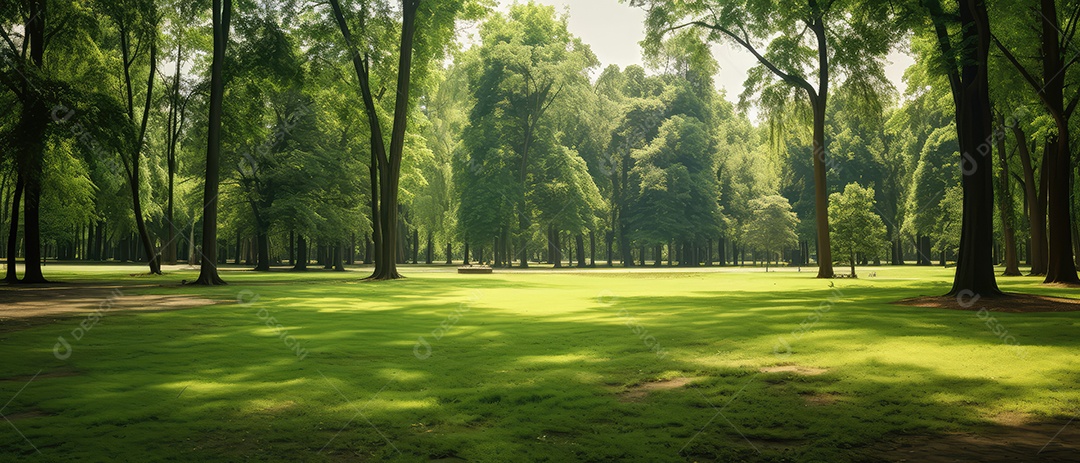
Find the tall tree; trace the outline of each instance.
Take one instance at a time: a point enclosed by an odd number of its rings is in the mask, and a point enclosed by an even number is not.
[[[883,62],[896,36],[889,4],[884,2],[803,0],[781,4],[771,0],[669,2],[661,0],[629,0],[631,5],[648,6],[647,26],[651,42],[656,43],[669,31],[687,27],[701,28],[709,32],[709,40],[733,43],[752,54],[761,66],[751,71],[746,92],[761,91],[764,106],[783,106],[785,102],[797,100],[795,93],[805,93],[813,118],[813,171],[819,279],[834,277],[829,231],[827,173],[831,162],[827,159],[826,116],[831,83],[838,75],[869,93],[886,81]],[[810,73],[816,75],[816,83],[809,77]]]
[[[47,21],[53,18],[48,0],[26,0],[19,2],[5,2],[3,10],[5,21],[3,36],[6,47],[4,64],[12,66],[15,76],[5,75],[4,83],[20,100],[20,115],[16,130],[20,134],[16,157],[16,163],[23,190],[23,229],[25,256],[25,269],[22,283],[46,283],[41,267],[41,223],[40,218],[44,171],[45,136],[49,119],[49,111],[41,88],[47,41]],[[22,44],[16,45],[12,30],[8,31],[8,26],[21,20]]]
[[[995,126],[995,150],[998,156],[999,165],[998,184],[998,206],[1002,228],[1004,247],[1004,255],[1005,269],[1002,276],[1017,276],[1021,275],[1017,250],[1013,204],[1014,204],[1010,182],[1009,166],[1005,135],[1007,128],[1004,116],[999,114]]]
[[[528,267],[528,242],[533,230],[528,198],[531,188],[529,179],[545,155],[559,156],[561,148],[551,141],[556,138],[556,130],[549,115],[556,104],[563,104],[574,91],[588,88],[588,71],[599,64],[589,47],[568,31],[568,18],[558,15],[553,7],[530,3],[513,5],[508,15],[497,14],[484,23],[481,30],[482,43],[477,58],[475,76],[470,88],[476,101],[465,136],[466,142],[474,151],[496,149],[511,157],[509,167],[516,181],[511,190],[503,192],[516,214],[518,241],[516,252],[521,267]]]
[[[203,225],[200,275],[194,284],[205,285],[222,285],[227,284],[219,277],[217,263],[218,200],[220,172],[221,134],[222,109],[224,93],[224,69],[232,12],[232,0],[212,0],[213,16],[212,22],[214,43],[211,71],[211,91],[210,96],[205,179],[203,199]]]
[[[936,58],[941,64],[939,68],[948,78],[956,112],[956,123],[961,159],[963,198],[961,236],[956,270],[950,296],[971,292],[987,298],[1002,294],[996,282],[993,258],[994,201],[993,197],[994,173],[992,168],[993,130],[990,98],[988,57],[991,40],[990,22],[984,0],[957,0],[957,9],[951,12],[945,10],[941,0],[921,0],[925,12],[929,18],[927,30],[937,44]]]
[[[428,0],[403,0],[400,9],[401,14],[395,98],[389,146],[384,138],[383,120],[376,103],[371,74],[373,49],[368,39],[377,28],[368,29],[369,15],[392,10],[379,2],[361,2],[359,23],[362,42],[355,41],[349,20],[339,0],[330,0],[332,15],[342,35],[356,74],[371,136],[371,150],[377,166],[378,200],[375,269],[369,280],[388,280],[402,278],[396,269],[399,234],[399,190],[402,159],[410,110],[414,71],[426,72],[427,67],[443,54],[454,31],[455,22],[471,3],[467,0],[436,1]]]
[[[124,165],[132,197],[134,218],[139,237],[151,274],[161,274],[160,257],[147,228],[143,210],[141,192],[141,156],[144,150],[150,113],[153,102],[154,85],[157,79],[158,30],[160,18],[154,2],[145,0],[111,1],[101,3],[106,15],[114,22],[119,40],[122,70],[122,92],[129,120],[139,127],[137,138],[131,145],[130,154],[124,157]],[[136,116],[136,97],[134,69],[143,56],[147,56],[149,68],[147,72],[144,103],[141,109],[141,119]]]

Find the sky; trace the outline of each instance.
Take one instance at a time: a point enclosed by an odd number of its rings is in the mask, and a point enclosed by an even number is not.
[[[615,0],[533,0],[539,3],[555,6],[559,12],[569,12],[569,31],[589,44],[601,63],[601,69],[610,64],[616,64],[622,68],[634,64],[643,64],[639,43],[644,37],[644,10]],[[748,71],[757,61],[745,50],[728,45],[714,45],[713,54],[720,66],[720,72],[716,79],[717,88],[725,90],[728,99],[736,104]],[[915,62],[911,57],[901,53],[894,53],[888,57],[891,64],[887,68],[887,75],[902,95],[906,87],[902,80],[903,72]],[[500,0],[499,10],[507,12],[513,1]],[[756,119],[756,111],[751,110],[750,119]]]

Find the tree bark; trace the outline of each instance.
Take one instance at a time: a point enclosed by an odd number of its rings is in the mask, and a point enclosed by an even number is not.
[[[822,100],[814,105],[814,127],[813,146],[814,152],[815,204],[818,268],[817,278],[832,278],[836,275],[833,266],[831,251],[831,239],[829,233],[827,176],[826,155],[824,138],[825,134],[825,117],[827,93],[823,93],[818,96]]]

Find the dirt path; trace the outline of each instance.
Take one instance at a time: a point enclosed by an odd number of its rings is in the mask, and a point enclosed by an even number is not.
[[[1012,425],[996,425],[970,433],[958,433],[939,436],[905,436],[874,446],[869,455],[876,460],[895,462],[926,462],[930,463],[961,462],[1011,462],[1080,462],[1080,419],[1069,422],[1043,423],[1019,423]]]
[[[137,295],[127,294],[135,289],[156,287],[153,285],[140,285],[58,284],[52,285],[19,287],[15,286],[7,286],[0,288],[0,327],[10,326],[15,322],[25,322],[35,319],[61,316],[63,317],[85,315],[99,310],[114,311],[154,311],[183,309],[213,305],[216,301],[201,297],[185,295]]]
[[[979,311],[984,309],[990,312],[1023,313],[1054,312],[1065,312],[1080,311],[1080,299],[1076,299],[1046,296],[1021,294],[1009,294],[1002,297],[973,299],[962,304],[957,298],[944,296],[936,297],[923,297],[907,299],[895,302],[894,304],[918,307],[947,309],[953,310]]]

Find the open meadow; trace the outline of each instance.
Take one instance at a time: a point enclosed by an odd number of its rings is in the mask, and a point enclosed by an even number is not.
[[[944,293],[952,271],[934,268],[880,267],[873,278],[821,280],[806,272],[727,269],[565,270],[497,271],[494,275],[462,276],[437,267],[406,268],[408,279],[385,283],[360,282],[365,271],[293,273],[222,270],[229,286],[191,287],[177,284],[196,275],[177,266],[165,279],[140,275],[138,266],[49,266],[55,286],[4,288],[0,332],[0,392],[6,424],[0,432],[0,459],[7,461],[102,461],[121,454],[129,461],[261,461],[721,461],[1076,461],[1080,446],[1080,427],[1070,421],[1080,409],[1079,313],[1002,313],[950,310],[893,305],[899,299]],[[1032,278],[999,278],[1003,290],[1069,296],[1076,291],[1041,286]]]

